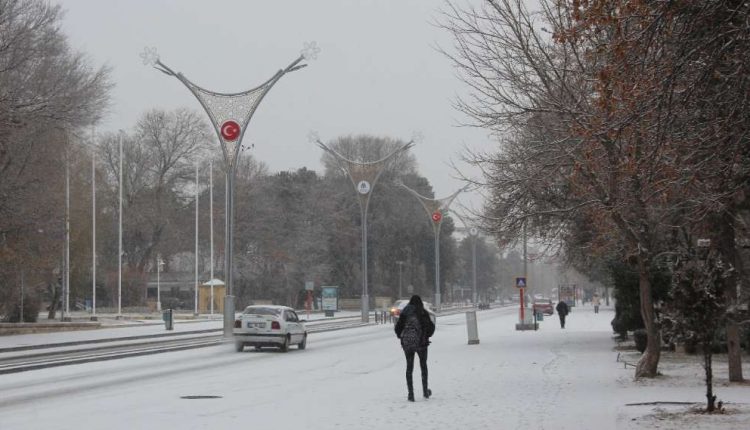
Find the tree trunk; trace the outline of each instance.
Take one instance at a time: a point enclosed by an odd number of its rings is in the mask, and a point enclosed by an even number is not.
[[[726,334],[728,350],[728,360],[729,382],[741,382],[743,381],[740,337],[739,325],[734,322],[729,322],[726,329]]]
[[[726,209],[722,214],[717,223],[720,227],[719,231],[718,244],[719,249],[722,254],[736,270],[731,273],[727,283],[727,289],[724,293],[727,307],[736,306],[738,298],[736,288],[743,282],[742,275],[743,272],[742,261],[738,252],[736,242],[736,221],[735,210]],[[739,382],[743,381],[742,370],[742,361],[740,345],[740,335],[738,325],[732,321],[732,315],[730,315],[730,320],[727,325],[726,332],[728,351],[728,366],[729,380],[732,382]]]
[[[48,284],[48,288],[51,294],[51,302],[49,307],[48,318],[52,320],[56,318],[56,313],[59,300],[60,300],[62,287],[58,288],[58,284]]]
[[[715,410],[715,403],[716,397],[713,393],[712,386],[712,359],[711,342],[707,341],[703,343],[704,367],[705,373],[707,406],[706,411],[710,413]]]
[[[641,314],[647,334],[647,342],[646,349],[643,354],[636,367],[635,378],[645,377],[652,378],[657,376],[661,349],[661,341],[659,328],[656,320],[649,277],[648,266],[648,261],[644,256],[638,255],[639,287],[641,307]]]

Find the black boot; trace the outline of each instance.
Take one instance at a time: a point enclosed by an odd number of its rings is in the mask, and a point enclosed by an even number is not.
[[[407,400],[413,402],[415,401],[413,387],[413,383],[411,377],[411,375],[407,375],[407,381],[408,395]]]
[[[426,369],[424,370],[422,374],[423,397],[427,399],[431,396],[432,392],[428,387],[428,381]]]

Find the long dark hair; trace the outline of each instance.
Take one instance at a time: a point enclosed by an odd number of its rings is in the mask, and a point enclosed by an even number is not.
[[[420,296],[416,295],[413,295],[408,304],[414,306],[416,311],[418,315],[424,312],[424,305],[422,300]]]

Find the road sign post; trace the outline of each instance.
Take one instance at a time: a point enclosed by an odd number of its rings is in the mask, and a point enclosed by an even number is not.
[[[525,290],[528,286],[526,276],[522,277],[516,277],[516,286],[519,290],[520,300],[520,312],[519,314],[520,320],[518,324],[516,324],[516,330],[535,330],[539,327],[536,321],[531,321],[527,322],[525,314]],[[529,315],[529,320],[533,320],[533,315]]]
[[[519,315],[520,319],[519,323],[523,324],[525,320],[524,309],[524,299],[525,294],[524,294],[526,286],[526,277],[516,277],[516,286],[519,290],[520,298],[519,302],[520,304],[520,313]]]

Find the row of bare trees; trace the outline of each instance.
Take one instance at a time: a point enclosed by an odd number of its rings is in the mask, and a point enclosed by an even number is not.
[[[200,165],[199,270],[203,281],[210,265],[208,159],[217,152],[204,144],[212,140],[205,122],[192,111],[181,109],[172,112],[152,111],[145,113],[130,132],[83,135],[70,141],[71,201],[71,301],[81,303],[92,296],[92,215],[96,217],[97,281],[97,307],[104,308],[115,306],[117,296],[120,142],[123,156],[123,247],[124,281],[122,291],[123,307],[147,305],[147,286],[159,259],[167,263],[161,270],[166,274],[194,269],[195,167]],[[260,298],[299,307],[305,281],[313,280],[317,285],[340,284],[342,297],[357,297],[360,293],[359,246],[359,211],[348,178],[328,154],[324,154],[325,175],[307,169],[271,174],[265,166],[243,153],[240,157],[236,186],[237,216],[235,236],[236,294],[241,305]],[[387,167],[373,196],[370,220],[371,290],[377,295],[396,297],[398,281],[413,286],[414,291],[428,296],[433,292],[433,240],[431,227],[418,201],[395,184],[397,177],[425,195],[433,195],[429,183],[417,174],[415,157],[405,154]],[[448,217],[443,233],[441,276],[447,284],[468,283],[469,256],[456,254],[452,220]],[[355,159],[381,158],[400,142],[368,136],[347,136],[330,143],[335,149]],[[215,241],[214,250],[215,275],[223,278],[224,204],[225,186],[219,160],[214,160],[216,167],[213,180]],[[496,275],[506,262],[497,259],[497,250],[479,244],[479,291],[485,298],[496,291]],[[16,303],[17,280],[12,278],[2,285],[9,303]],[[397,278],[397,261],[406,262],[402,280]],[[64,215],[59,211],[49,215],[53,223],[61,223]],[[45,301],[58,301],[59,289],[53,288]],[[61,262],[52,255],[51,270],[59,272]],[[95,192],[97,204],[91,204]]]
[[[746,291],[746,278],[736,244],[748,236],[741,214],[747,210],[750,174],[750,98],[750,4],[740,1],[670,2],[603,0],[543,0],[533,12],[521,0],[489,0],[477,8],[447,5],[441,25],[453,34],[456,49],[449,54],[471,93],[457,104],[474,125],[492,130],[499,143],[497,151],[467,153],[468,161],[482,168],[483,177],[475,180],[488,187],[489,197],[485,213],[486,227],[500,237],[512,237],[525,225],[542,238],[560,241],[569,253],[590,257],[615,254],[638,272],[641,314],[648,336],[648,346],[635,371],[638,377],[656,377],[661,348],[660,319],[655,310],[651,282],[656,271],[673,269],[677,253],[694,251],[697,238],[706,238],[733,270],[721,296],[730,347],[730,380],[742,380],[737,323],[742,317],[738,307],[737,286]]]
[[[193,250],[193,224],[196,164],[200,164],[200,201],[208,201],[206,162],[217,153],[212,132],[200,113],[188,110],[146,112],[128,132],[96,134],[94,126],[106,113],[112,84],[107,67],[94,67],[84,54],[73,51],[61,31],[62,9],[41,0],[0,0],[0,290],[1,314],[6,318],[19,303],[48,302],[52,319],[61,298],[64,261],[66,188],[70,191],[70,304],[81,303],[92,296],[93,237],[96,233],[97,306],[113,307],[117,296],[120,148],[122,142],[124,305],[144,305],[150,273],[156,269],[159,256],[167,262],[164,272],[173,271]],[[359,214],[349,181],[330,156],[324,156],[325,175],[305,169],[271,174],[265,166],[243,153],[236,188],[238,203],[236,233],[238,294],[243,301],[264,297],[296,306],[305,280],[342,285],[342,294],[353,297],[359,295]],[[415,158],[405,155],[390,165],[373,196],[370,226],[373,293],[391,296],[397,283],[397,261],[405,262],[402,284],[415,286],[413,291],[428,295],[433,291],[432,231],[418,202],[393,184],[397,176],[424,195],[433,195],[429,182],[417,174]],[[346,136],[330,144],[352,159],[374,160],[393,149],[399,142],[370,136]],[[466,256],[457,256],[451,219],[442,230],[442,279],[448,283],[466,282]],[[480,289],[484,294],[495,289],[496,250],[481,246]],[[214,205],[216,276],[222,276],[223,204]],[[208,206],[203,203],[200,222],[201,266],[208,267]],[[215,159],[214,201],[223,202],[225,190],[220,160]]]
[[[84,54],[74,51],[60,30],[61,8],[40,0],[0,0],[0,282],[4,287],[0,293],[0,303],[8,303],[9,284],[18,285],[20,280],[29,285],[54,284],[56,275],[53,270],[60,267],[64,228],[59,216],[63,201],[64,160],[75,158],[75,148],[70,147],[74,135],[97,121],[106,110],[111,84],[107,67],[94,67]]]

